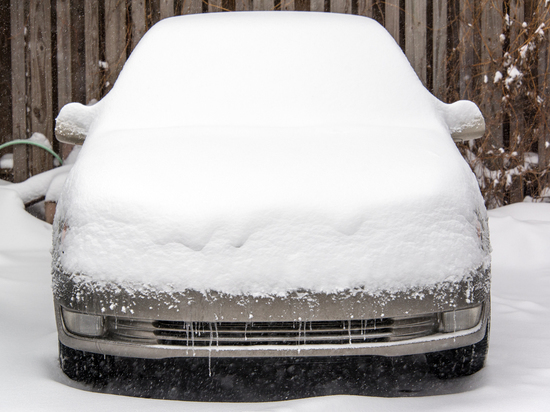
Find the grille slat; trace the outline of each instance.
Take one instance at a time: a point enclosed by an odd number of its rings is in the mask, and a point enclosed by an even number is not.
[[[244,340],[250,343],[263,342],[270,344],[277,342],[287,341],[289,343],[295,343],[305,341],[310,343],[315,342],[320,342],[329,340],[333,340],[339,337],[329,336],[309,336],[307,335],[298,337],[284,336],[272,336],[256,337],[252,336],[240,337],[226,337],[220,336],[211,338],[211,335],[204,337],[195,335],[194,338],[195,343],[202,342],[209,342],[213,339],[216,341],[222,341],[226,343],[238,344]],[[191,340],[185,336],[162,334],[164,333],[158,333],[155,335],[161,337],[164,339],[183,341]],[[385,338],[391,336],[391,332],[382,333],[365,335],[364,337],[370,339],[376,339]],[[354,340],[363,339],[363,336],[357,334],[350,336]]]
[[[387,342],[411,339],[432,334],[437,331],[437,314],[395,319],[388,318],[357,320],[292,322],[219,322],[147,321],[115,319],[108,321],[109,334],[112,339],[124,341],[148,342],[166,345],[208,347],[206,346],[302,345],[306,344],[317,345],[342,345],[369,342]]]

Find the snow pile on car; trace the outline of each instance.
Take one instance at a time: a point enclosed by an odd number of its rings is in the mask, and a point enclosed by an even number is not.
[[[485,208],[474,177],[449,136],[454,106],[441,103],[423,87],[396,43],[380,25],[366,18],[335,15],[291,13],[236,13],[229,15],[189,16],[166,19],[150,30],[132,54],[111,93],[95,106],[87,140],[69,177],[58,208],[56,257],[66,272],[84,274],[99,282],[150,286],[162,290],[183,289],[264,295],[300,290],[331,292],[357,288],[394,291],[458,280],[489,263]],[[59,117],[67,122],[78,110],[70,110]],[[458,117],[473,108],[466,104],[460,106]]]

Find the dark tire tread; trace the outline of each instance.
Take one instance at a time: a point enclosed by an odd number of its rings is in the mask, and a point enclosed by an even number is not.
[[[465,347],[426,354],[427,359],[431,372],[441,379],[448,379],[472,375],[482,369],[484,365],[488,350],[488,343],[489,335],[487,330],[483,339],[478,343]]]

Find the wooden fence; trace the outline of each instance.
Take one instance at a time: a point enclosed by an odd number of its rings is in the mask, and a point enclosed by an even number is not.
[[[488,201],[494,205],[522,200],[525,195],[540,196],[547,185],[550,160],[548,116],[549,46],[547,31],[550,27],[548,7],[545,0],[210,0],[5,0],[0,7],[0,117],[0,144],[13,139],[26,139],[36,132],[44,134],[56,151],[66,155],[68,148],[61,146],[53,137],[54,119],[60,108],[71,100],[86,103],[99,99],[109,91],[129,54],[146,31],[159,20],[173,15],[240,10],[290,10],[350,13],[371,17],[383,24],[403,49],[423,83],[444,102],[467,98],[477,102],[488,121],[487,135],[483,142],[460,147],[475,171]],[[22,146],[13,146],[2,151],[0,155],[13,151],[14,157],[13,179],[18,182],[53,166],[52,156],[39,149]],[[538,154],[538,163],[523,165],[524,152]]]

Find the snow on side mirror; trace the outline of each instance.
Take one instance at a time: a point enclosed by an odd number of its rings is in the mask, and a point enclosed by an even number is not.
[[[83,144],[93,120],[95,119],[97,110],[96,105],[88,106],[78,103],[69,103],[62,108],[56,120],[55,133],[57,140],[64,143],[80,145]]]
[[[444,118],[449,128],[452,137],[455,142],[460,142],[472,140],[480,138],[485,134],[485,122],[482,113],[474,102],[462,100],[454,103],[445,105],[444,112]]]

